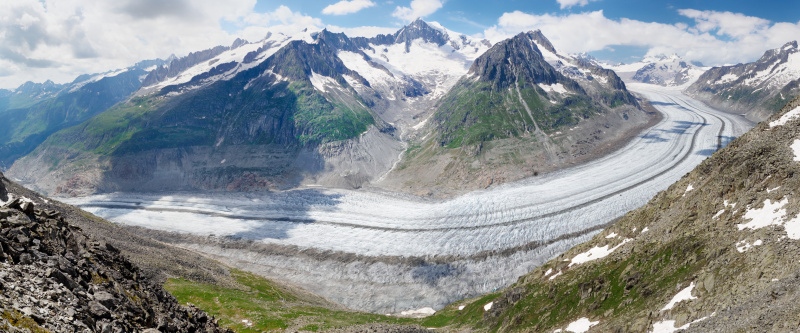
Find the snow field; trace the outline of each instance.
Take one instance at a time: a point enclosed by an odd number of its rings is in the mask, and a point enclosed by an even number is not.
[[[773,121],[769,123],[770,128],[773,128],[777,126],[781,126],[795,119],[799,116],[800,116],[800,107],[796,107],[796,108],[788,112],[787,112],[778,119]]]

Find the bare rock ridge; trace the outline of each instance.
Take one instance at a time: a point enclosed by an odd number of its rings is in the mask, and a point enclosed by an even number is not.
[[[78,228],[67,223],[60,213],[53,210],[39,209],[31,200],[9,193],[0,181],[0,198],[4,203],[0,209],[0,312],[0,330],[7,332],[37,332],[41,331],[64,332],[229,332],[218,327],[214,318],[196,308],[182,306],[159,285],[144,277],[137,267],[120,254],[119,250],[107,243],[90,239]]]

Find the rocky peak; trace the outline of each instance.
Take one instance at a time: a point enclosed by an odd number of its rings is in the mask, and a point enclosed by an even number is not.
[[[449,39],[448,35],[442,31],[431,26],[421,19],[417,19],[397,32],[395,35],[395,43],[406,43],[407,48],[413,40],[420,39],[426,42],[433,43],[439,46],[445,45]]]
[[[231,49],[235,49],[241,46],[249,43],[248,41],[240,38],[236,38],[234,42],[232,44],[230,48]]]
[[[541,30],[537,29],[538,30],[528,32],[526,35],[540,46],[553,53],[556,54],[558,53],[550,41],[542,34]]]
[[[71,225],[56,211],[38,208],[31,200],[6,193],[6,203],[0,207],[0,324],[4,331],[101,332],[229,332],[218,327],[215,319],[196,308],[182,306],[158,284],[143,278],[137,267],[120,254],[119,250],[108,244],[90,239],[78,228]],[[6,192],[5,187],[0,180],[0,192]]]
[[[560,73],[543,58],[541,52],[533,41],[537,36],[532,32],[528,33],[521,33],[512,38],[496,44],[474,62],[469,71],[469,75],[477,75],[481,80],[490,82],[497,88],[504,88],[514,86],[518,79],[522,79],[531,84],[541,83],[546,84],[564,83],[572,91],[583,91],[577,84]]]

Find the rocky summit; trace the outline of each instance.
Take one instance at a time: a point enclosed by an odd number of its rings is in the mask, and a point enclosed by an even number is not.
[[[159,285],[143,277],[138,268],[120,254],[119,250],[108,244],[90,239],[78,228],[71,225],[56,211],[37,208],[31,200],[8,193],[0,181],[0,199],[4,203],[0,209],[0,332],[228,332],[218,327],[215,319],[197,308],[182,306]]]

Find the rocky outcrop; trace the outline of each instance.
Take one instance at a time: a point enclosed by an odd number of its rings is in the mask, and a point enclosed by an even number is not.
[[[9,332],[203,332],[228,332],[218,327],[214,318],[195,308],[182,306],[160,286],[144,278],[137,267],[120,254],[119,250],[109,244],[86,237],[80,229],[71,225],[56,211],[38,208],[31,200],[8,193],[0,181],[0,198],[4,203],[0,210],[0,329]]]

